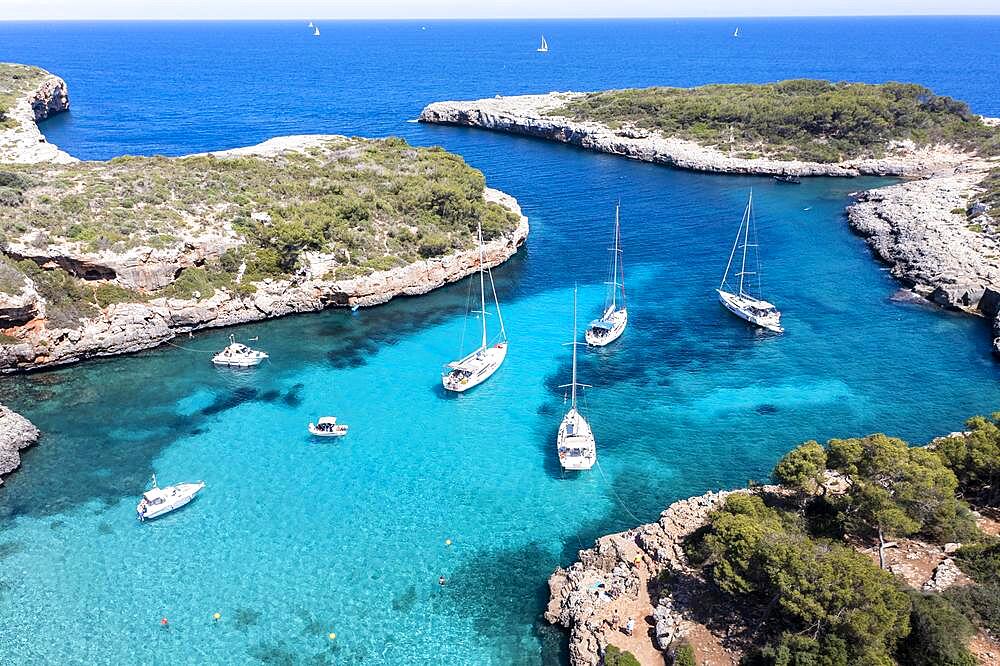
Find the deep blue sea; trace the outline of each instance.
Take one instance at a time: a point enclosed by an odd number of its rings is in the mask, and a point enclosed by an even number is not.
[[[98,160],[125,153],[173,155],[249,144],[280,134],[320,132],[370,136],[402,135],[415,144],[442,144],[485,172],[488,182],[516,196],[533,225],[527,247],[495,273],[511,345],[505,366],[485,384],[463,396],[443,396],[438,375],[477,324],[465,315],[471,281],[360,312],[332,311],[240,327],[237,336],[257,336],[272,360],[251,373],[216,370],[207,360],[231,331],[215,331],[137,355],[0,380],[0,400],[30,417],[46,434],[0,490],[0,662],[69,664],[360,663],[549,664],[564,659],[563,636],[542,622],[548,574],[596,536],[649,520],[676,498],[765,478],[779,455],[803,440],[884,431],[919,442],[960,427],[967,416],[997,409],[1000,387],[986,322],[894,298],[899,287],[848,228],[843,211],[850,192],[889,181],[812,179],[794,188],[767,179],[687,173],[518,137],[409,123],[428,101],[519,93],[815,77],[864,81],[909,80],[968,101],[977,113],[999,115],[1000,18],[471,22],[320,22],[322,36],[314,39],[303,23],[0,23],[0,60],[37,63],[68,80],[73,110],[42,125],[49,139],[76,156]],[[630,327],[616,345],[581,355],[581,381],[592,385],[582,403],[598,438],[599,467],[568,477],[558,467],[553,446],[568,377],[573,285],[579,284],[582,320],[598,314],[615,206],[620,199]],[[714,297],[751,186],[757,210],[765,295],[783,309],[784,336],[759,335],[721,310]],[[163,484],[204,478],[207,490],[189,507],[149,524],[136,523],[133,506],[153,471]],[[304,425],[330,412],[352,427],[342,442],[310,441]],[[552,52],[534,52],[543,32]]]

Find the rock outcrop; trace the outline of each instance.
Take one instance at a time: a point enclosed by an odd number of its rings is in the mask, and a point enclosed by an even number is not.
[[[199,329],[234,325],[297,313],[317,311],[329,307],[371,306],[384,303],[397,296],[420,295],[474,273],[479,267],[479,249],[463,251],[352,279],[332,280],[320,273],[307,272],[287,279],[274,279],[256,283],[256,293],[241,295],[228,290],[216,290],[214,294],[191,300],[158,298],[147,302],[109,305],[97,316],[83,320],[77,328],[53,327],[46,319],[34,319],[4,332],[19,342],[0,346],[0,372],[18,371],[71,363],[92,357],[129,353],[157,346],[179,334]],[[494,267],[513,256],[526,239],[529,229],[528,221],[513,198],[501,192],[487,188],[485,197],[520,215],[520,222],[513,232],[485,243],[486,264]]]
[[[54,145],[49,143],[37,127],[36,123],[53,115],[68,110],[70,105],[66,84],[60,77],[46,73],[40,80],[36,88],[15,100],[6,114],[13,123],[11,127],[0,129],[0,163],[15,163],[26,164],[44,162],[66,163],[78,161]]]
[[[682,546],[683,540],[706,523],[709,513],[721,505],[730,494],[750,492],[738,490],[708,493],[673,503],[660,516],[659,521],[599,538],[593,548],[579,551],[579,560],[567,568],[558,568],[549,579],[550,599],[545,615],[547,620],[568,630],[570,662],[573,666],[596,666],[602,663],[603,653],[609,643],[637,654],[649,655],[668,650],[674,641],[685,636],[693,623],[685,612],[687,590],[681,584],[671,593],[652,600],[649,595],[650,582],[666,571],[694,576],[699,574],[688,565]],[[628,637],[618,629],[629,618],[635,619],[638,628]],[[650,614],[653,621],[652,639],[648,636],[642,620]],[[782,492],[779,486],[762,487],[763,492]]]
[[[878,257],[891,266],[892,274],[918,294],[939,305],[993,318],[996,335],[1000,339],[1000,321],[996,320],[1000,307],[1000,235],[985,208],[974,215],[967,207],[975,189],[986,177],[990,164],[982,161],[969,161],[959,173],[899,184],[858,193],[854,204],[848,207],[848,216],[851,226],[866,239]],[[996,340],[995,347],[1000,352],[1000,340]]]
[[[941,146],[922,148],[901,141],[892,147],[886,157],[878,159],[856,159],[832,164],[763,158],[749,158],[732,155],[721,149],[678,138],[667,137],[641,128],[627,126],[615,129],[598,122],[584,122],[553,115],[554,110],[586,93],[554,92],[547,94],[489,98],[471,101],[440,101],[426,106],[418,117],[421,122],[475,127],[562,142],[597,151],[679,168],[718,173],[815,176],[844,176],[873,175],[914,177],[949,171],[969,158],[968,154]]]
[[[27,419],[0,404],[0,484],[2,484],[2,476],[9,473],[18,467],[20,463],[19,452],[37,441],[40,434],[37,428]]]

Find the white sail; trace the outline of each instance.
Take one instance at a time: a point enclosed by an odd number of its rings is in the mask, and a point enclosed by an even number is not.
[[[313,36],[320,36],[320,30],[317,25],[314,28]]]
[[[537,50],[539,52],[548,52],[549,48],[546,39],[542,34],[540,45]]]
[[[309,28],[313,28],[315,27],[313,22],[311,21],[310,20],[307,27]]]
[[[731,252],[720,286],[717,290],[720,301],[725,308],[738,317],[765,329],[780,333],[784,330],[780,324],[781,314],[775,306],[762,298],[760,283],[760,267],[755,220],[753,213],[751,190]],[[737,249],[741,250],[741,269],[734,275],[740,279],[736,288],[728,284],[730,273]],[[748,267],[756,270],[748,270],[747,260],[748,252],[752,249],[753,264]],[[756,281],[756,291],[751,293],[752,283]],[[747,276],[752,276],[748,282]]]
[[[481,225],[478,231],[479,248],[480,252],[479,265],[481,334],[481,344],[476,350],[460,359],[447,364],[448,370],[442,374],[442,385],[446,390],[463,392],[485,381],[498,369],[505,359],[508,347],[508,342],[491,271],[486,264]],[[488,274],[500,328],[498,343],[491,345],[488,340],[488,334],[486,321],[485,278]]]
[[[738,27],[737,26],[733,34],[733,37],[739,37],[740,28]]]

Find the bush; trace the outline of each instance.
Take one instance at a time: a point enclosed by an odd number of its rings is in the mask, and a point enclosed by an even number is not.
[[[673,662],[673,666],[697,666],[697,661],[695,651],[692,645],[685,641],[680,643],[674,651]]]
[[[961,613],[945,598],[940,596],[911,592],[910,634],[901,642],[897,655],[900,662],[912,666],[976,666],[976,660],[966,647],[966,643],[974,632],[972,625],[966,617]]]
[[[605,650],[604,661],[604,666],[641,666],[640,662],[631,652],[623,651],[618,647],[609,644]]]
[[[995,580],[991,582],[982,582],[975,585],[960,585],[949,588],[944,594],[946,598],[974,624],[990,632],[995,636],[1000,634],[1000,584]]]
[[[988,419],[979,415],[967,421],[968,434],[937,439],[934,444],[934,451],[949,469],[956,475],[962,494],[971,500],[985,505],[996,506],[1000,503],[1000,426],[1000,413],[995,413]]]
[[[773,476],[780,483],[810,494],[814,493],[821,483],[827,460],[826,453],[822,446],[814,441],[809,441],[792,450],[781,459],[774,469]]]

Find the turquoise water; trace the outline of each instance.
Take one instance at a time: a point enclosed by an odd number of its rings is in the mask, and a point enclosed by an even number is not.
[[[969,414],[995,410],[1000,393],[986,322],[895,299],[898,287],[848,228],[842,211],[850,192],[887,181],[822,179],[790,187],[767,179],[686,173],[574,150],[569,147],[463,129],[405,125],[405,105],[393,101],[370,112],[385,127],[393,116],[412,141],[443,144],[485,171],[491,184],[516,195],[533,224],[528,246],[495,273],[511,346],[505,365],[487,383],[462,396],[445,395],[439,387],[439,368],[475,337],[476,320],[465,317],[471,281],[359,312],[332,311],[239,327],[238,336],[259,336],[272,361],[253,371],[216,370],[207,357],[224,344],[229,331],[207,332],[149,352],[1,380],[0,399],[35,421],[46,434],[0,491],[0,661],[16,663],[453,663],[538,664],[563,660],[563,637],[542,622],[548,574],[596,536],[654,518],[669,501],[692,494],[764,479],[781,453],[804,439],[857,435],[879,429],[918,441],[958,428]],[[598,440],[600,465],[587,474],[563,475],[557,465],[554,442],[568,377],[573,285],[579,283],[582,321],[600,310],[615,201],[622,202],[622,237],[631,324],[620,342],[580,356],[581,381],[593,385],[582,402]],[[759,335],[720,309],[714,296],[751,185],[758,215],[765,294],[784,311],[785,336]],[[208,486],[192,505],[147,525],[136,522],[133,507],[153,470],[163,484],[203,478]],[[340,442],[312,441],[305,424],[331,412],[352,428]],[[214,127],[213,139],[193,133],[189,145],[245,139],[244,131]],[[126,117],[117,121],[123,145],[130,145],[150,129]],[[78,141],[114,142],[111,130],[90,125]],[[145,59],[168,52],[171,42],[151,40]],[[385,86],[390,73],[373,64],[372,87]],[[100,64],[91,67],[79,89],[100,76]],[[183,132],[174,127],[163,143],[181,142]],[[266,109],[254,131],[268,132]],[[175,77],[191,64],[179,56]],[[345,132],[334,118],[323,129]],[[656,62],[635,76],[654,76]],[[976,77],[951,81],[959,90]]]

